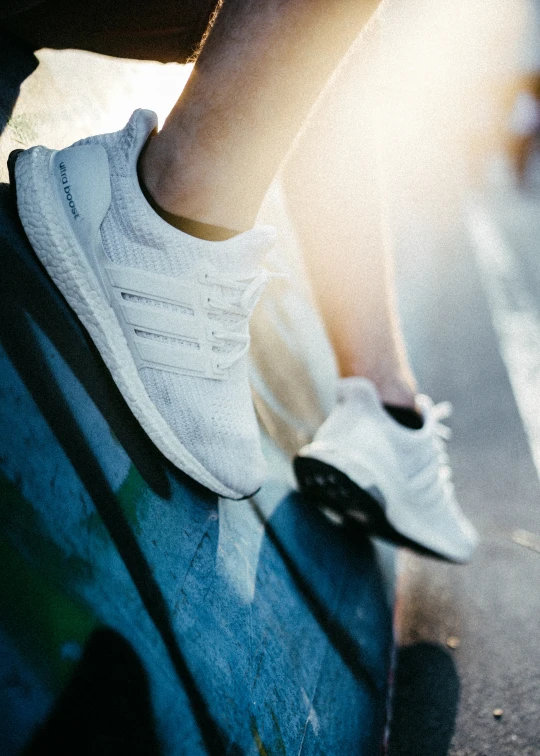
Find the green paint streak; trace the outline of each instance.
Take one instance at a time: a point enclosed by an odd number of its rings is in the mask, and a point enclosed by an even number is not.
[[[257,728],[256,721],[255,717],[252,715],[250,719],[251,731],[254,740],[257,747],[258,752],[259,756],[268,756],[268,753],[262,741]]]
[[[139,530],[140,526],[140,517],[142,513],[142,507],[145,501],[145,494],[148,489],[145,482],[134,465],[131,465],[129,470],[117,493],[117,498],[128,521],[135,529]]]
[[[127,474],[116,493],[119,504],[126,517],[127,521],[136,532],[140,532],[140,517],[143,512],[143,508],[146,501],[145,495],[148,489],[147,485],[133,464],[131,464]],[[93,511],[89,516],[87,520],[87,526],[89,533],[92,533],[104,541],[108,541],[109,537],[107,529],[103,521],[97,511]]]
[[[0,538],[0,603],[2,607],[2,625],[20,649],[53,690],[60,690],[72,673],[75,662],[69,659],[63,659],[61,653],[62,646],[67,642],[75,642],[84,646],[91,632],[98,624],[97,619],[84,607],[57,587],[46,573],[31,567],[19,553],[6,541]]]

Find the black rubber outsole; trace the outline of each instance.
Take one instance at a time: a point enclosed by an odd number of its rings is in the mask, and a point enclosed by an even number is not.
[[[366,533],[383,539],[395,545],[407,548],[425,556],[429,556],[440,560],[454,562],[448,557],[432,550],[400,534],[389,522],[382,506],[377,500],[337,468],[311,457],[296,457],[293,464],[301,493],[321,509],[326,509],[336,513],[341,517],[360,526]],[[356,516],[350,515],[353,510]]]

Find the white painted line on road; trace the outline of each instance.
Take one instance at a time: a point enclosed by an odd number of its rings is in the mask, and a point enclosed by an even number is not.
[[[479,270],[487,297],[495,330],[498,336],[500,352],[507,370],[517,405],[526,433],[537,472],[540,479],[540,321],[537,304],[523,279],[516,261],[515,253],[502,237],[496,223],[486,208],[475,202],[469,207],[468,222]]]

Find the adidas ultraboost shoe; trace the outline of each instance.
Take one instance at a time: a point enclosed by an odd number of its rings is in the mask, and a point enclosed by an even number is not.
[[[384,408],[372,383],[364,378],[348,378],[340,380],[337,407],[318,431],[313,442],[302,449],[295,461],[295,471],[301,490],[323,507],[356,520],[372,533],[454,562],[466,562],[470,560],[477,542],[476,532],[456,502],[445,444],[449,429],[441,422],[450,410],[447,404],[435,405],[427,396],[418,397],[417,404],[423,418],[423,427],[414,430],[398,424]]]
[[[60,152],[37,146],[11,157],[11,167],[15,182],[19,215],[30,243],[52,279],[88,331],[127,404],[153,442],[170,461],[200,483],[226,498],[244,498],[258,489],[266,473],[248,381],[246,353],[249,345],[248,320],[269,274],[259,265],[274,242],[273,228],[259,227],[225,241],[211,242],[189,236],[166,223],[152,210],[141,192],[137,176],[137,159],[157,120],[154,112],[137,110],[123,130],[83,140]]]

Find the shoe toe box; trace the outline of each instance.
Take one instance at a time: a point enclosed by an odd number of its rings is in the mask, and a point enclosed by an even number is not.
[[[147,368],[141,371],[145,386],[152,401],[181,444],[205,469],[214,479],[231,492],[231,498],[241,499],[254,494],[261,486],[266,473],[266,464],[261,447],[259,430],[247,381],[214,381],[162,372]]]

